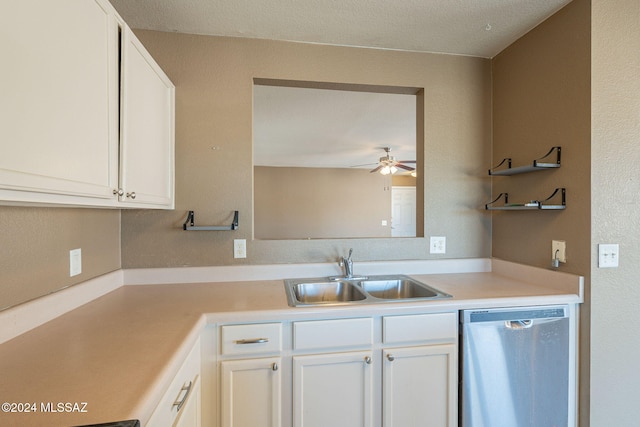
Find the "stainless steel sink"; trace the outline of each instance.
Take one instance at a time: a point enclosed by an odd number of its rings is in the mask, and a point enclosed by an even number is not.
[[[350,282],[337,281],[331,282],[328,281],[324,282],[298,283],[292,283],[289,288],[296,302],[303,304],[327,304],[360,301],[366,299],[366,295],[356,286]]]
[[[290,306],[334,305],[346,304],[355,304],[423,300],[435,300],[452,296],[416,280],[403,275],[386,275],[352,279],[340,278],[289,279],[285,279],[285,289]]]
[[[370,295],[377,298],[386,299],[403,299],[426,298],[434,298],[438,296],[438,291],[426,286],[411,279],[399,278],[389,278],[387,279],[366,280],[360,282],[359,286]]]

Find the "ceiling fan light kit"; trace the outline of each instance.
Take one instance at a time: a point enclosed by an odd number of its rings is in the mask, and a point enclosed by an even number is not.
[[[379,173],[383,175],[394,174],[399,170],[394,166],[390,166],[386,165],[380,169]]]
[[[384,151],[387,152],[385,156],[379,158],[379,162],[377,167],[371,170],[370,173],[378,172],[383,175],[395,174],[399,169],[403,169],[411,172],[411,175],[414,176],[415,168],[402,164],[405,163],[415,163],[415,160],[407,160],[399,161],[395,160],[395,157],[390,155],[391,147],[383,147]]]

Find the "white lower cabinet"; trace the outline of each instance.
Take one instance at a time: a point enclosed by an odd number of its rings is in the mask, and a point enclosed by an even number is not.
[[[452,344],[388,349],[383,351],[383,427],[416,427],[420,426],[449,427],[457,426],[456,407],[457,403],[456,346]]]
[[[293,427],[372,427],[372,378],[373,372],[371,351],[301,356],[293,356]]]
[[[200,391],[201,351],[200,340],[198,340],[191,350],[168,387],[146,425],[148,427],[201,427],[201,396]]]
[[[193,389],[190,396],[185,396],[185,400],[183,406],[179,412],[177,417],[172,427],[201,427],[201,396],[200,379],[197,378],[190,384]],[[184,390],[185,394],[187,392],[186,385]]]
[[[457,411],[458,381],[457,345],[458,329],[458,320],[456,312],[445,313],[423,314],[383,317],[383,364],[382,377],[383,391],[382,395],[383,427],[454,427],[458,426]]]
[[[220,396],[218,406],[218,421],[220,427],[282,427],[282,404],[283,362],[280,354],[282,350],[282,325],[279,321],[272,323],[255,323],[223,325],[219,327],[218,367],[219,377],[218,383]]]
[[[218,326],[218,348],[216,356],[218,397],[211,399],[212,404],[217,407],[214,425],[223,427],[457,427],[458,365],[458,314],[454,311],[441,313],[412,313],[391,316],[375,315],[354,318],[294,320],[267,323],[227,324]]]
[[[335,319],[293,322],[293,349],[294,353],[292,365],[293,389],[292,397],[293,405],[293,427],[300,427],[373,427],[373,379],[374,375],[373,352],[373,342],[374,320],[370,316],[361,318]]]
[[[281,427],[281,357],[224,361],[221,364],[221,426],[226,427]]]

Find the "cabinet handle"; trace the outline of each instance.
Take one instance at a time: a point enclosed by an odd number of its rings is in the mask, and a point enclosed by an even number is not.
[[[183,399],[176,400],[173,404],[172,406],[177,408],[176,412],[179,412],[186,401],[191,391],[192,387],[192,381],[189,381],[188,384],[183,385],[178,396],[179,397],[182,392],[185,392],[182,398]]]
[[[277,363],[273,363],[272,365],[272,369],[273,371],[277,371],[278,370],[278,366]]]
[[[387,359],[391,362],[392,362],[396,359],[395,358],[392,354],[388,354],[387,357]]]
[[[131,193],[126,193],[126,197],[128,198],[135,199],[136,197],[136,193],[134,192],[129,192]]]
[[[117,189],[114,189],[113,192],[114,195],[121,196],[125,193],[124,192],[121,188]]]
[[[369,365],[372,363],[372,358],[370,356],[366,356],[364,359],[365,363]]]
[[[235,343],[240,345],[251,344],[268,343],[270,339],[266,338],[252,338],[250,339],[244,339],[236,340]]]

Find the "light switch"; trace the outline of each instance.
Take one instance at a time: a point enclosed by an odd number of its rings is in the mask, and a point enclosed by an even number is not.
[[[619,244],[598,244],[598,268],[615,268],[619,266]]]

